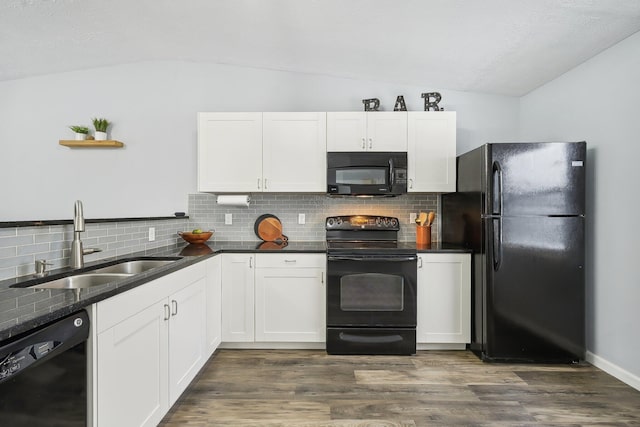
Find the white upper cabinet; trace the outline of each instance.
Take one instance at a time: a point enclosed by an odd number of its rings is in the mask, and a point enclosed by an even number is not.
[[[407,151],[407,112],[327,112],[327,151],[342,151],[346,152],[365,151]]]
[[[268,113],[198,113],[198,190],[212,192],[326,192],[326,112],[296,112]]]
[[[263,117],[263,174],[264,180],[263,191],[270,192],[326,192],[326,113],[310,112],[278,112],[270,113],[264,112]]]
[[[198,191],[234,192],[239,191],[262,191],[262,113],[198,113]]]
[[[408,112],[408,192],[454,192],[456,188],[456,112],[444,111],[431,111],[427,112]]]

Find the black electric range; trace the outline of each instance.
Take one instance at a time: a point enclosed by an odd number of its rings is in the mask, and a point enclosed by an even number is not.
[[[327,265],[327,353],[332,354],[414,354],[416,350],[415,336],[416,310],[417,256],[415,246],[396,241],[400,225],[398,219],[393,217],[363,215],[333,216],[326,219]]]

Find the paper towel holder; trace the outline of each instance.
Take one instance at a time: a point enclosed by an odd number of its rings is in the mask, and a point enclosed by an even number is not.
[[[217,195],[217,204],[222,205],[241,207],[248,207],[250,203],[251,199],[249,195]]]

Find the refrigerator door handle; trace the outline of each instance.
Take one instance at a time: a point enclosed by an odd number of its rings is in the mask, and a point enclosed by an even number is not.
[[[498,161],[494,161],[492,168],[492,188],[493,192],[492,205],[492,211],[494,215],[502,215],[503,209],[503,175],[501,166]],[[496,210],[495,201],[497,197],[498,207],[497,212]],[[497,183],[497,189],[495,188]]]
[[[502,251],[502,216],[497,218],[492,218],[493,225],[492,230],[492,238],[493,242],[492,246],[493,254],[493,265],[494,271],[498,271],[501,265]]]

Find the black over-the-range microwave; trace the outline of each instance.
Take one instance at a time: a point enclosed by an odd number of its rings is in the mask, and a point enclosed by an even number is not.
[[[407,193],[407,152],[327,152],[327,195],[354,196],[395,196]]]

